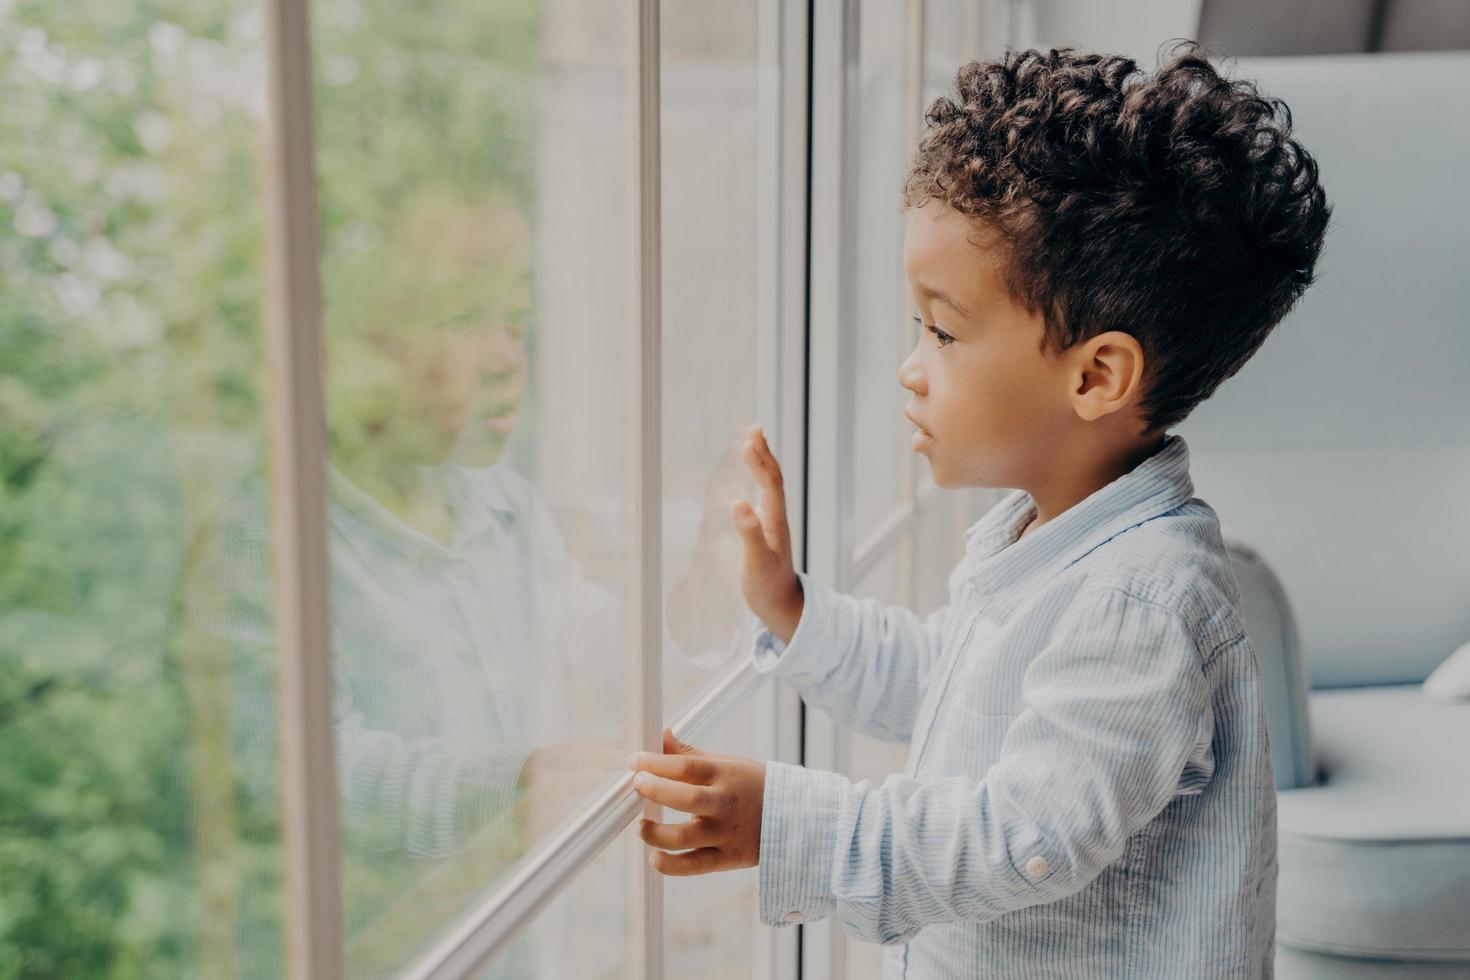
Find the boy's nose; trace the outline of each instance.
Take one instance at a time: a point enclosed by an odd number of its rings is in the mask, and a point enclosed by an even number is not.
[[[898,372],[898,380],[901,386],[917,395],[925,394],[925,383],[923,373],[915,362],[915,357],[911,354],[901,365]]]

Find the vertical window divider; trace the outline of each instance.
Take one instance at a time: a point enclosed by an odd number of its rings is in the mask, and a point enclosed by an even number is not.
[[[807,433],[808,499],[823,504],[808,508],[806,569],[839,590],[850,588],[850,556],[853,533],[853,495],[851,481],[854,435],[852,429],[853,385],[856,363],[852,326],[855,301],[851,290],[855,260],[855,169],[858,152],[860,0],[813,0],[811,11],[810,185],[809,374]],[[844,975],[842,937],[830,918],[801,925],[800,975],[808,980],[826,980]],[[803,763],[811,768],[845,771],[846,740],[828,714],[807,710],[803,719]]]
[[[774,425],[783,471],[795,567],[806,569],[806,463],[807,279],[809,211],[809,77],[810,3],[806,0],[761,0],[760,85],[759,120],[767,121],[759,166],[763,185],[756,198],[766,219],[758,243],[759,254],[769,271],[762,279],[761,328],[757,364],[777,367],[777,371],[758,370],[757,409]],[[756,725],[763,757],[795,764],[801,761],[801,704],[799,694],[788,684],[767,682],[756,705]],[[754,906],[749,913],[754,923],[753,976],[781,980],[797,980],[800,968],[800,928],[779,930],[764,927]]]
[[[267,110],[263,158],[267,230],[265,244],[267,271],[266,325],[269,377],[276,616],[279,650],[284,841],[286,854],[288,969],[294,980],[340,980],[345,974],[339,861],[340,847],[333,730],[328,555],[326,533],[326,432],[322,374],[321,308],[308,0],[266,0],[263,9],[268,77]]]
[[[906,0],[905,107],[905,172],[917,148],[923,116],[925,65],[925,0]],[[905,602],[912,607],[916,600],[914,566],[921,502],[917,493],[918,464],[915,453],[900,448],[899,490],[901,503],[907,506],[911,515],[906,532],[899,537],[896,546],[896,576],[901,585]],[[898,271],[901,321],[897,332],[903,343],[899,352],[901,360],[915,340],[917,328],[904,314],[908,303],[908,283],[901,267]]]
[[[660,37],[659,0],[628,0],[635,25],[631,98],[634,124],[631,136],[633,186],[631,190],[633,257],[631,300],[634,337],[631,392],[636,429],[631,474],[632,527],[631,570],[633,614],[627,618],[635,697],[631,719],[636,728],[633,741],[645,751],[662,752],[662,609],[661,282]],[[663,980],[663,894],[661,874],[643,858],[639,847],[638,873],[630,876],[634,975],[653,980]],[[645,800],[642,813],[650,819],[662,822],[662,807]]]

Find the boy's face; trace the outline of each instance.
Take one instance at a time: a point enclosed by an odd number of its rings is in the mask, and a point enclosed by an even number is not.
[[[899,383],[914,394],[906,412],[917,427],[913,447],[929,459],[933,480],[941,487],[1027,487],[1047,468],[1048,447],[1062,445],[1079,421],[1068,399],[1067,358],[1042,354],[1043,324],[1040,312],[1030,313],[1008,298],[998,268],[1000,238],[987,227],[939,201],[932,200],[909,210],[904,252],[905,270],[917,313],[923,322],[918,343],[899,370]]]

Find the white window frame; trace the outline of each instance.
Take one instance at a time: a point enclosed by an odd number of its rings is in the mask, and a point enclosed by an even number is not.
[[[288,917],[288,975],[296,980],[342,980],[345,976],[338,808],[332,717],[329,563],[326,539],[325,409],[322,386],[322,309],[308,0],[264,0],[268,81],[265,162],[268,267],[267,330],[278,641],[281,659],[281,730]],[[794,0],[753,0],[761,6],[758,91],[761,133],[759,172],[758,415],[786,460],[805,460],[809,6]],[[639,107],[631,133],[633,391],[651,393],[637,398],[632,487],[630,649],[633,657],[635,742],[660,751],[663,722],[661,605],[660,276],[659,0],[623,0],[634,31],[630,100]],[[512,873],[454,923],[401,975],[413,978],[464,978],[483,968],[642,811],[655,809],[631,791],[631,772],[513,869]],[[696,740],[756,690],[764,690],[755,703],[764,757],[797,762],[801,751],[801,704],[789,686],[765,684],[747,661],[720,678],[671,726],[681,738]],[[662,876],[643,862],[633,889],[634,961],[638,976],[661,980],[663,940]],[[799,974],[796,930],[758,930],[753,976],[792,980]],[[805,473],[788,462],[786,484],[797,559],[805,562]]]

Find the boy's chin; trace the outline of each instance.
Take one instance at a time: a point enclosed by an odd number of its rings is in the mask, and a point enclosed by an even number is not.
[[[936,461],[932,456],[926,456],[929,466],[931,479],[935,486],[941,489],[955,489],[960,490],[999,486],[989,482],[976,479],[973,473],[954,470],[944,464],[943,460]]]
[[[923,458],[927,460],[932,482],[941,489],[953,489],[961,484],[942,462],[937,462],[927,455]]]

